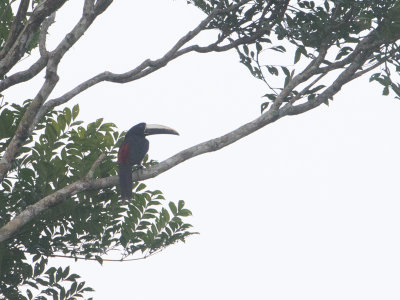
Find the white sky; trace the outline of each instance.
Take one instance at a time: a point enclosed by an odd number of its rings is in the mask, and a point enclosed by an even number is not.
[[[233,299],[311,300],[330,299],[400,299],[399,189],[400,145],[398,137],[400,102],[392,97],[382,97],[380,85],[368,83],[367,76],[344,88],[328,108],[324,105],[303,115],[283,119],[220,151],[192,159],[145,183],[151,188],[161,189],[169,201],[183,199],[195,215],[189,220],[201,234],[188,239],[187,243],[174,245],[160,254],[143,261],[121,263],[67,262],[95,291],[96,300],[121,299]],[[139,81],[123,85],[103,83],[83,93],[70,102],[69,106],[79,102],[81,109],[80,118],[88,122],[104,116],[106,122],[115,122],[122,131],[142,121],[167,125],[179,130],[181,137],[162,136],[150,138],[150,156],[160,161],[188,147],[225,133],[258,116],[266,87],[238,63],[238,56],[232,52],[219,54],[190,54],[171,63],[163,69]],[[68,54],[60,66],[60,82],[52,96],[57,97],[82,81],[104,70],[122,72],[131,69],[146,58],[157,59],[181,36],[196,25],[204,17],[198,9],[186,5],[185,1],[149,0],[145,1],[115,1]],[[71,1],[59,13],[49,38],[56,44],[61,34],[69,30],[80,13],[79,1]],[[19,101],[33,96],[44,79],[40,75],[34,85],[19,86],[7,92],[8,101]],[[288,65],[294,58],[288,55]]]

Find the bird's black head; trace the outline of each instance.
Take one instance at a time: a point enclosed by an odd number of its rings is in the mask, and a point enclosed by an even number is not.
[[[145,133],[146,123],[143,122],[136,125],[129,129],[129,130],[126,135],[128,136],[132,135],[145,136]]]
[[[143,123],[139,123],[131,128],[127,133],[127,136],[135,135],[138,136],[145,136],[157,134],[168,134],[179,135],[179,133],[175,130],[169,127],[161,125],[149,124]]]

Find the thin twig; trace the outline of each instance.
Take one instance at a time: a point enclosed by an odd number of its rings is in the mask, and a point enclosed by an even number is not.
[[[148,258],[163,251],[165,249],[163,248],[158,250],[145,255],[145,256],[137,258],[132,258],[128,259],[124,258],[118,259],[110,259],[102,258],[101,260],[104,262],[119,262],[136,261],[143,260]],[[84,260],[99,261],[98,259],[94,258],[89,258],[78,256],[72,256],[63,255],[53,254],[48,256],[50,257],[65,258],[77,260]]]
[[[99,166],[102,161],[106,156],[105,152],[104,154],[103,152],[96,160],[91,167],[88,173],[87,172],[86,178],[90,178],[89,179],[93,178],[94,174],[94,172],[98,166]]]

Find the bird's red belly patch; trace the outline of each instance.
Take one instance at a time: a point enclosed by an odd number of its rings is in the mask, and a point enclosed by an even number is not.
[[[121,164],[128,163],[129,161],[129,145],[127,144],[123,144],[125,145],[122,145],[118,153],[118,163]]]

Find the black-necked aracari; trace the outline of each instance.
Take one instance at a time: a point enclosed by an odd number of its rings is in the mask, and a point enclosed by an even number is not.
[[[132,179],[132,167],[135,165],[140,165],[149,148],[149,142],[145,137],[149,135],[160,134],[170,134],[179,135],[178,132],[171,128],[161,125],[139,123],[131,128],[127,133],[118,153],[119,179],[122,200],[130,200],[132,197],[132,188],[133,184]]]

